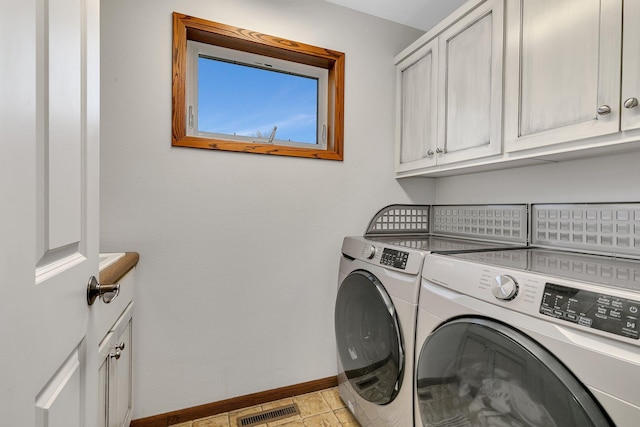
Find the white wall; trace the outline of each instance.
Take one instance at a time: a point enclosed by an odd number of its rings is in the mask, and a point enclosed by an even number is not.
[[[436,204],[477,203],[556,203],[609,202],[640,201],[640,151],[627,153],[525,167],[519,168],[436,179]]]
[[[393,178],[394,80],[393,56],[421,34],[417,31],[317,0],[137,0],[103,0],[102,5],[102,32],[101,251],[138,251],[140,255],[135,313],[135,406],[133,419],[336,375],[333,318],[341,237],[362,233],[372,214],[389,203],[430,203],[434,196],[433,180],[416,179],[397,181]],[[345,161],[335,162],[171,147],[171,53],[173,11],[346,52]]]

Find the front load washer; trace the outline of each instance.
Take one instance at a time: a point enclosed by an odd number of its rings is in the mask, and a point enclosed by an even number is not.
[[[416,315],[424,256],[433,250],[450,251],[488,250],[513,246],[519,237],[526,235],[526,207],[521,205],[448,207],[435,210],[433,223],[452,233],[461,233],[455,236],[431,235],[427,229],[427,216],[433,207],[404,205],[391,205],[375,215],[365,236],[346,237],[343,242],[335,310],[335,329],[338,358],[338,379],[340,396],[362,426],[387,427],[391,426],[408,427],[414,424],[413,395],[413,383]],[[479,220],[484,234],[496,235],[500,238],[508,237],[504,242],[463,239],[460,235],[471,236],[473,222],[476,234]]]
[[[636,260],[537,248],[488,252],[426,256],[419,305],[416,342],[415,426],[517,426],[538,427],[637,426],[640,419],[640,353],[638,313],[640,309],[640,261]]]

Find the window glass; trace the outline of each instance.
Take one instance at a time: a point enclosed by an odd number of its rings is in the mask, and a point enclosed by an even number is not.
[[[318,144],[318,79],[218,59],[200,55],[198,59],[198,121],[198,132],[229,135],[245,137],[262,142],[284,141],[311,144]]]

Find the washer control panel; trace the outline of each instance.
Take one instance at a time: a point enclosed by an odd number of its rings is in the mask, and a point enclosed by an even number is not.
[[[546,321],[560,323],[572,328],[588,330],[592,333],[640,346],[640,288],[633,290],[604,286],[592,283],[564,279],[547,275],[458,259],[451,255],[430,254],[425,257],[422,287],[438,285],[451,291],[513,311]]]
[[[603,331],[638,340],[640,336],[640,325],[639,320],[640,302],[624,298],[569,287],[546,282],[540,308],[541,314]]]
[[[380,260],[380,264],[397,268],[402,270],[406,269],[407,263],[409,257],[409,253],[402,251],[389,248],[384,248]]]

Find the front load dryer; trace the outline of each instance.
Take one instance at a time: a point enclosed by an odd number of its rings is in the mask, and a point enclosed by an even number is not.
[[[374,245],[364,239],[347,237],[343,243],[339,274],[339,285],[335,311],[335,329],[338,358],[338,379],[340,396],[362,426],[406,427],[413,425],[413,396],[412,389],[416,313],[424,253],[420,251],[390,247],[378,243]]]

